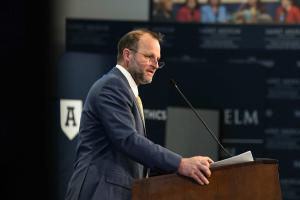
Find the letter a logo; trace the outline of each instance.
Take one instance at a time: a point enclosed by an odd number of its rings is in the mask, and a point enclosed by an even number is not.
[[[61,99],[60,102],[60,120],[61,128],[64,133],[69,139],[70,140],[74,139],[77,134],[78,134],[79,130],[80,121],[82,109],[82,100],[71,100]]]

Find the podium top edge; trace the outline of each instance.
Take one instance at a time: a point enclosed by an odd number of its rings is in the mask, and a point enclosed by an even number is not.
[[[269,158],[255,158],[255,161],[253,162],[268,164],[277,164],[278,162],[278,160]]]
[[[211,169],[212,171],[216,171],[226,169],[238,167],[248,166],[260,164],[278,164],[278,160],[274,159],[266,158],[255,158],[255,160],[253,161],[241,163],[228,165],[224,166],[212,167]],[[177,177],[179,176],[183,178],[188,178],[176,173],[170,173],[172,174],[167,174],[158,176],[148,177],[153,180],[155,179],[159,179],[163,178],[165,179]],[[136,184],[138,182],[142,182],[149,181],[149,179],[138,179],[140,180],[135,180]]]

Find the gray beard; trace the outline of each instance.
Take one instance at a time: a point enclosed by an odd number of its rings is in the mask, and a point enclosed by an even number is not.
[[[128,69],[130,70],[128,70],[131,75],[138,86],[139,85],[149,84],[152,82],[152,78],[151,80],[147,80],[144,78],[144,74],[143,73],[139,73],[135,71]]]

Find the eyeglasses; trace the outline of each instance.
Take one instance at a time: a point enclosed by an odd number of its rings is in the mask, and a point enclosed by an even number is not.
[[[160,68],[160,69],[165,66],[165,62],[157,60],[155,57],[156,56],[150,55],[148,55],[140,52],[134,49],[128,49],[135,52],[136,53],[143,55],[146,60],[147,58],[148,62],[150,62],[155,63],[158,68]]]

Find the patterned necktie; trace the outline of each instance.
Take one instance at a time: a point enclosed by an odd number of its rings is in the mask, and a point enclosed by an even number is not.
[[[137,95],[136,100],[138,104],[139,109],[142,116],[143,123],[145,124],[144,118],[143,105],[140,97],[138,96]],[[150,177],[149,176],[149,167],[148,169],[145,165],[143,169],[143,176],[146,178]]]
[[[143,121],[144,123],[144,118],[143,105],[140,97],[138,96],[137,95],[136,100],[138,104],[139,109],[142,116]]]

